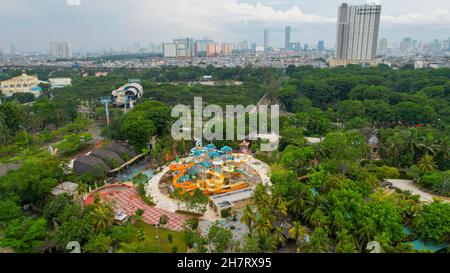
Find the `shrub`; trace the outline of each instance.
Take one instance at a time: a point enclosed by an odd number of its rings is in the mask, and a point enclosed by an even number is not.
[[[229,210],[222,210],[221,213],[221,217],[223,218],[227,218],[229,215]]]
[[[192,230],[196,230],[198,227],[198,219],[196,218],[191,218],[186,221],[187,225],[189,225]]]
[[[385,166],[381,166],[383,167],[376,167],[375,170],[375,174],[378,179],[384,179],[388,178],[393,179],[397,178],[401,175],[400,174],[397,168]]]
[[[412,165],[406,170],[406,174],[409,178],[414,179],[419,179],[422,174],[422,173],[419,168],[415,165]]]
[[[421,177],[417,182],[417,184],[435,192],[439,194],[449,196],[450,194],[450,171],[442,172],[435,171],[426,174]]]
[[[175,245],[171,246],[170,250],[171,248],[171,253],[177,253],[178,251],[178,247]]]

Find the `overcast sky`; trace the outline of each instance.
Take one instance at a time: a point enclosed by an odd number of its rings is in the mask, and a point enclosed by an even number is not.
[[[335,30],[337,7],[342,1],[334,0],[159,0],[0,0],[0,44],[15,44],[17,50],[48,50],[49,42],[53,40],[69,40],[74,50],[91,50],[112,47],[116,49],[140,42],[143,47],[150,42],[158,43],[186,36],[197,38],[208,36],[218,41],[228,41],[235,42],[243,40],[254,41],[262,45],[264,28],[270,29],[270,44],[275,47],[283,45],[284,25],[292,25],[292,40],[315,45],[319,39],[325,40],[326,46],[333,47],[335,43]],[[398,41],[402,38],[410,36],[423,40],[450,38],[450,0],[383,0],[380,38],[385,37],[392,41]],[[363,4],[365,0],[349,0],[348,3]]]

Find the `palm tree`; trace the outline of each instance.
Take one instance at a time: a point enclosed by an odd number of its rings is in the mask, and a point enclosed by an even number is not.
[[[284,245],[286,241],[286,239],[283,232],[283,228],[281,226],[277,226],[273,234],[273,239],[275,244],[278,245]]]
[[[241,223],[244,223],[249,229],[251,233],[252,230],[252,223],[254,223],[256,219],[252,209],[250,205],[246,205],[245,211],[240,220]]]
[[[98,232],[102,232],[106,230],[112,225],[114,218],[114,213],[112,209],[109,205],[105,204],[99,204],[95,206],[95,208],[91,211],[90,216],[91,214],[91,219],[94,229]]]
[[[259,235],[258,238],[258,244],[259,250],[263,253],[269,253],[273,251],[275,247],[273,242],[272,237],[271,237],[267,235]]]
[[[436,164],[433,160],[433,158],[432,156],[427,154],[421,158],[417,164],[417,166],[420,170],[424,172],[428,172],[432,171],[436,169]]]
[[[262,208],[267,208],[269,205],[270,197],[267,192],[267,187],[262,184],[258,184],[256,187],[256,188],[253,195],[253,199],[259,211]]]
[[[320,208],[322,201],[322,197],[319,196],[321,195],[316,195],[316,196],[307,201],[307,206],[305,210],[304,211],[304,216],[306,220],[310,223],[312,223],[311,219],[315,212],[320,209]]]
[[[290,212],[296,216],[300,216],[303,211],[305,210],[306,204],[311,202],[312,198],[313,198],[311,188],[302,184],[297,184],[300,186],[297,186],[292,189],[292,193],[288,202],[288,207]]]
[[[289,229],[289,233],[292,239],[294,239],[296,242],[297,247],[299,244],[299,239],[304,237],[304,236],[307,232],[308,231],[306,227],[302,226],[300,222],[298,221],[294,221],[293,223],[293,227]]]
[[[277,212],[278,219],[280,219],[284,216],[287,216],[287,211],[288,211],[286,203],[282,198],[281,200],[278,204],[276,208],[276,212]]]
[[[266,236],[271,232],[272,226],[270,219],[265,215],[260,213],[256,219],[255,223],[254,230],[258,235],[262,236]]]
[[[357,232],[358,235],[359,233],[359,238],[360,248],[362,251],[365,247],[365,244],[371,241],[373,237],[374,232],[374,228],[373,223],[365,223]]]

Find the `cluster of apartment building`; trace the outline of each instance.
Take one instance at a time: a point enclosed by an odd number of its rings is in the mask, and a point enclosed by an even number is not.
[[[221,43],[214,42],[213,40],[207,38],[200,40],[195,40],[192,38],[181,38],[177,39],[174,39],[173,42],[165,43],[162,44],[163,56],[166,58],[179,58],[202,57],[211,57],[219,55],[229,55],[233,53],[233,51],[243,51],[248,50],[248,42],[244,41],[238,44],[229,43],[225,42]]]

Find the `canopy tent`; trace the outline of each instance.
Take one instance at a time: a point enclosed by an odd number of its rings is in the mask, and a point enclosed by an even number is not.
[[[214,151],[215,152],[211,152],[207,155],[211,158],[218,157],[220,157],[220,154],[219,153]]]
[[[210,149],[216,149],[216,146],[213,144],[211,143],[205,146],[207,147],[205,148]]]
[[[231,148],[228,146],[223,146],[220,150],[224,152],[232,152],[233,151],[232,148]]]

